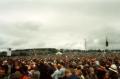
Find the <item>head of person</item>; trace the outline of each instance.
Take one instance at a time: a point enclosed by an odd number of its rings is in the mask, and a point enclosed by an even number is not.
[[[118,70],[116,65],[114,64],[112,64],[109,69],[110,70],[114,72],[118,73]]]
[[[82,74],[81,70],[79,69],[80,70],[75,70],[75,75],[77,76],[81,76]]]
[[[61,64],[57,64],[57,69],[60,70],[61,68]]]
[[[65,71],[65,75],[66,77],[70,77],[72,74],[71,70],[70,69],[66,69]]]
[[[4,66],[2,65],[0,65],[0,78],[5,76],[6,74],[6,70]]]

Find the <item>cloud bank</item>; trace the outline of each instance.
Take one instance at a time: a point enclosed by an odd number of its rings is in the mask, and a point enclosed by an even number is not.
[[[106,36],[107,36],[110,42],[110,46],[109,48],[115,49],[119,49],[120,45],[120,31],[120,21],[120,9],[119,11],[120,5],[120,1],[116,0],[56,0],[18,0],[20,1],[14,0],[1,0],[0,3],[0,48],[5,48],[9,47],[16,48],[45,48],[47,47],[52,48],[56,48],[85,49],[84,44],[84,39],[88,40],[87,41],[87,45],[89,49],[99,49],[99,48],[103,49],[105,45],[105,40]]]

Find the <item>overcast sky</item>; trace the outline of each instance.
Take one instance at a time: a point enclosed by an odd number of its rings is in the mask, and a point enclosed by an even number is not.
[[[0,48],[5,48],[9,47],[16,48],[47,48],[69,48],[74,49],[72,48],[79,49],[84,49],[84,39],[86,39],[88,48],[104,48],[105,46],[105,39],[107,35],[107,37],[110,43],[110,48],[120,48],[120,4],[120,0],[0,0]]]

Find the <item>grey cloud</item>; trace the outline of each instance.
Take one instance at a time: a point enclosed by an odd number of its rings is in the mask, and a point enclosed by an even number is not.
[[[30,22],[25,23],[19,22],[21,23],[15,23],[1,24],[3,26],[0,26],[1,27],[0,31],[1,35],[0,37],[1,39],[0,44],[1,42],[0,47],[20,47],[24,48],[24,46],[29,44],[36,34],[40,34],[37,32],[39,32],[39,28],[42,27],[38,24],[34,23],[28,23]]]
[[[72,13],[76,13],[81,12],[79,13],[95,16],[95,15],[98,16],[98,15],[101,16],[99,15],[104,16],[115,16],[114,14],[120,15],[118,14],[120,13],[119,8],[120,6],[119,5],[120,1],[116,0],[115,1],[111,0],[111,1],[106,0],[106,1],[103,0],[99,1],[101,0],[96,1],[92,0],[91,1],[85,0],[86,1],[80,0],[81,1],[77,0],[66,1],[62,1],[58,0],[60,1],[50,0],[51,1],[45,0],[46,1],[40,0],[29,1],[28,0],[24,0],[20,1],[9,1],[9,4],[7,4],[7,1],[5,2],[6,4],[0,6],[4,6],[7,8],[3,10],[9,10],[7,11],[11,10],[10,12],[15,10],[16,11],[20,11],[18,10],[23,11],[23,10],[26,11],[33,11],[50,10],[48,9],[53,10],[55,10],[59,12],[59,11],[68,13],[69,11],[70,15]]]
[[[20,23],[16,23],[14,27],[15,27],[20,30],[25,30],[30,32],[35,31],[39,31],[39,30],[41,26],[40,24],[36,24],[31,22],[26,22],[22,23],[23,22]]]
[[[0,39],[1,40],[0,43],[1,46],[5,44],[6,44],[6,40],[5,42],[4,40],[1,36]]]
[[[117,44],[119,47],[119,34],[120,36],[119,29],[119,25],[120,9],[119,11],[120,6],[120,4],[119,6],[120,1],[116,0],[18,0],[20,1],[14,0],[1,0],[0,3],[0,22],[4,24],[0,24],[0,33],[3,34],[3,38],[2,36],[0,37],[3,41],[0,43],[6,46],[20,47],[24,48],[25,47],[56,47],[77,48],[81,47],[80,48],[84,47],[84,41],[82,41],[86,38],[88,42],[89,47],[92,48],[103,48],[105,40],[106,32],[112,46],[114,47],[114,44]],[[94,40],[99,40],[98,44],[96,44]],[[106,25],[110,25],[111,26],[106,26]],[[6,39],[5,41],[3,40]]]
[[[38,30],[39,32],[39,28],[42,26],[32,23],[27,22],[29,23],[23,23],[25,22],[21,23],[23,22],[19,23],[15,23],[9,24],[9,23],[1,26],[1,30],[0,31],[6,35],[8,35],[14,37],[19,37],[17,38],[21,37],[26,38],[32,37]]]
[[[20,46],[28,43],[29,40],[19,39],[17,40],[15,40],[11,41],[10,45],[15,46]]]
[[[10,40],[10,36],[7,36],[1,33],[0,34],[0,48],[4,47],[2,48],[6,47],[11,39]]]

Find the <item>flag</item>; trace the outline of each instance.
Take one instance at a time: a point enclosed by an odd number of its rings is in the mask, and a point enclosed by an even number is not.
[[[107,39],[106,40],[106,47],[110,46],[109,45],[109,43]]]

